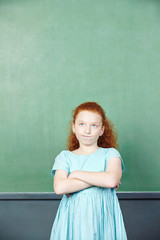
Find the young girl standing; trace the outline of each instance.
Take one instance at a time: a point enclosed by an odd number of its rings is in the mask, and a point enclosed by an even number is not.
[[[54,179],[54,190],[56,194],[63,194],[53,225],[50,237],[50,240],[126,240],[127,238],[123,218],[116,193],[114,188],[118,188],[124,167],[123,160],[118,150],[115,149],[117,137],[113,129],[112,123],[107,118],[104,111],[100,105],[95,102],[88,102],[83,103],[73,110],[73,119],[71,123],[71,128],[67,146],[68,150],[64,150],[56,157],[55,162],[51,171],[51,174]]]

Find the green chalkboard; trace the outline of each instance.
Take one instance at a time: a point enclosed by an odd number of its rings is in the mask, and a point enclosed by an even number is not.
[[[97,101],[104,109],[108,117],[113,123],[119,134],[118,142],[120,147],[118,149],[125,163],[125,169],[119,191],[160,191],[159,179],[160,159],[160,150],[159,143],[160,129],[159,125],[160,113],[159,107],[160,103],[159,93],[160,87],[160,29],[159,25],[160,19],[160,1],[142,0],[131,1],[127,0],[118,1],[68,0],[0,0],[0,7],[0,149],[0,192],[53,192],[53,180],[51,176],[51,170],[55,158],[60,151],[65,149],[68,127],[72,109],[81,103],[87,101]]]

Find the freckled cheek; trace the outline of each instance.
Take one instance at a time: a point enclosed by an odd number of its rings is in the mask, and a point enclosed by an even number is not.
[[[79,136],[81,136],[83,133],[82,129],[81,131],[78,131],[77,134]]]
[[[78,134],[81,134],[83,131],[83,129],[79,129],[78,132]]]

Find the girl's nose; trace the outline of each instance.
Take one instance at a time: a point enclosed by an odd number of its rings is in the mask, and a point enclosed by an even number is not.
[[[85,131],[86,133],[90,133],[90,126],[86,126]]]

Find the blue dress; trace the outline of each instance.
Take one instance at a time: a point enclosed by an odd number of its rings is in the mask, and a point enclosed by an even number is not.
[[[51,231],[50,240],[118,240],[126,240],[127,238],[123,218],[118,200],[116,193],[115,188],[105,188],[94,186],[72,193],[69,198],[64,194],[60,202],[54,222]],[[124,165],[123,160],[118,150],[114,148],[104,148],[100,147],[97,151],[89,155],[77,155],[68,150],[64,150],[56,157],[51,173],[53,179],[55,174],[56,169],[61,169],[66,170],[69,174],[73,171],[78,170],[82,171],[99,172],[103,172],[106,170],[107,162],[109,159],[116,156],[121,158],[122,171],[125,169]]]

